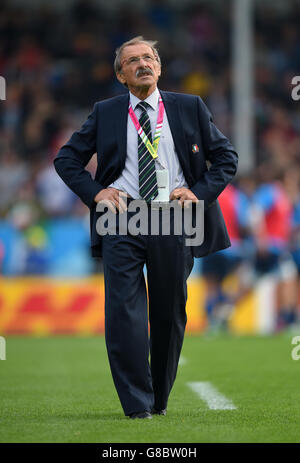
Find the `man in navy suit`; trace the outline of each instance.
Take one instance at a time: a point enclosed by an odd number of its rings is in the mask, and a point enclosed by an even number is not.
[[[162,65],[154,42],[137,37],[125,43],[117,50],[114,67],[118,80],[128,88],[129,93],[96,103],[86,122],[60,150],[54,162],[58,174],[91,210],[91,248],[93,257],[103,257],[105,285],[105,328],[107,351],[113,378],[125,415],[134,418],[152,418],[153,414],[166,415],[168,398],[175,379],[186,323],[185,307],[187,296],[186,282],[193,265],[193,259],[230,246],[230,242],[217,198],[236,173],[237,155],[229,141],[216,127],[206,106],[198,96],[159,91],[157,85]],[[153,205],[160,194],[158,176],[162,172],[169,201],[197,203],[201,199],[204,203],[204,242],[197,246],[186,246],[183,235],[120,234],[100,236],[97,232],[97,203],[104,203],[119,217],[127,209],[127,201],[144,198],[148,206]],[[94,180],[85,168],[95,151],[98,157],[98,166]],[[153,139],[159,140],[156,156],[149,154],[155,145]],[[148,300],[143,270],[145,263],[147,268]],[[150,343],[148,336],[148,307],[149,305]]]

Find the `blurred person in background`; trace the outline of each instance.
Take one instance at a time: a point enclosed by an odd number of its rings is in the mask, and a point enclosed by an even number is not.
[[[37,275],[47,273],[48,267],[48,260],[47,237],[46,231],[42,221],[45,218],[44,211],[35,195],[35,184],[33,180],[33,172],[30,172],[30,176],[24,184],[14,194],[14,201],[7,213],[7,218],[10,223],[14,225],[15,229],[19,231],[19,238],[16,244],[13,255],[15,262],[14,267],[16,273],[21,275],[26,274],[33,274]]]
[[[200,97],[157,90],[157,82],[161,73],[161,61],[154,42],[139,36],[125,43],[117,49],[114,66],[118,80],[129,89],[129,93],[97,103],[85,123],[60,150],[54,162],[57,172],[69,187],[89,206],[91,215],[91,244],[93,257],[103,257],[105,285],[105,329],[107,350],[113,379],[125,414],[131,418],[152,418],[152,414],[165,415],[169,395],[175,379],[186,323],[185,307],[187,296],[186,281],[192,269],[194,258],[231,246],[217,198],[235,174],[237,166],[237,155],[229,141],[214,125],[211,115]],[[197,203],[199,199],[204,201],[204,242],[199,246],[186,246],[184,237],[174,234],[153,236],[118,232],[101,237],[97,232],[96,224],[99,216],[95,204],[103,202],[116,214],[127,210],[126,199],[144,199],[150,207],[158,195],[158,172],[166,173],[164,187],[167,192],[167,199]],[[151,143],[157,135],[157,126],[162,126],[156,161],[151,156],[144,139],[139,136],[142,127]],[[94,179],[85,168],[96,151],[98,162],[96,174]],[[150,345],[148,335],[147,295],[143,269],[146,263],[147,269],[149,303]],[[206,161],[210,161],[210,170],[207,169]],[[149,348],[151,361],[149,366]]]
[[[28,180],[30,176],[30,166],[21,160],[14,150],[7,148],[0,157],[1,168],[0,169],[0,216],[4,217],[12,206],[15,204],[18,192]]]
[[[268,128],[264,132],[262,136],[262,149],[265,154],[264,162],[275,163],[278,169],[285,169],[293,162],[300,161],[300,138],[292,124],[287,110],[281,107],[276,106],[270,108],[270,120]]]
[[[253,286],[254,278],[253,272],[254,256],[254,248],[251,234],[250,213],[250,196],[253,192],[255,183],[252,176],[248,175],[249,176],[239,177],[239,188],[230,183],[223,191],[218,198],[230,238],[231,242],[231,247],[214,253],[203,258],[202,263],[202,276],[204,280],[205,292],[205,309],[207,325],[205,330],[210,333],[216,333],[220,330],[227,330],[229,320],[237,303],[246,295]],[[225,288],[227,278],[231,276],[231,283]]]
[[[40,162],[36,177],[36,192],[45,211],[50,217],[56,217],[71,216],[74,210],[74,205],[77,198],[72,191],[66,187],[64,183],[57,175],[52,166],[50,166],[48,162]]]
[[[296,302],[297,310],[295,317],[295,322],[300,322],[300,169],[298,163],[294,163],[289,166],[285,175],[284,176],[284,186],[287,193],[292,204],[292,214],[291,235],[289,248],[294,262],[297,269],[297,274],[296,281],[292,289],[295,293],[294,297]]]
[[[277,279],[278,299],[278,306],[276,330],[279,331],[290,326],[294,325],[297,320],[297,306],[298,302],[297,287],[297,277],[296,268],[291,255],[290,245],[292,229],[292,222],[293,206],[291,198],[289,194],[289,185],[292,178],[290,169],[286,169],[279,172],[274,164],[261,164],[258,172],[259,184],[253,196],[251,214],[255,215],[255,226],[253,230],[256,247],[256,257],[255,268],[258,277],[265,274],[271,274]]]
[[[293,259],[297,268],[298,277],[296,294],[298,306],[298,322],[300,319],[300,190],[298,187],[298,193],[297,198],[293,204],[293,211],[292,228],[291,247],[291,251]]]

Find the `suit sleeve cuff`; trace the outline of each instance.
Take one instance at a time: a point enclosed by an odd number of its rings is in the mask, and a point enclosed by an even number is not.
[[[97,205],[94,199],[95,197],[99,192],[105,188],[105,187],[96,181],[94,179],[93,183],[91,183],[88,193],[87,194],[85,199],[84,197],[84,202],[91,208]]]

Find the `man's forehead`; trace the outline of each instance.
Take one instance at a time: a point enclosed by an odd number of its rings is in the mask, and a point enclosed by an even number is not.
[[[139,44],[129,45],[124,48],[122,52],[122,57],[125,57],[134,56],[140,53],[149,53],[153,54],[152,48],[146,44],[142,43]]]

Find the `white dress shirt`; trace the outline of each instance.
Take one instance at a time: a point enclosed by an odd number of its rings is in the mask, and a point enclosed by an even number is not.
[[[168,169],[170,190],[169,195],[174,188],[181,187],[189,187],[184,177],[176,152],[175,147],[169,125],[166,110],[164,112],[163,124],[158,149],[158,158],[155,159],[155,164],[156,170]],[[140,199],[139,188],[138,153],[138,136],[137,131],[132,121],[130,116],[128,116],[127,129],[127,155],[124,168],[118,179],[108,186],[127,192],[133,199]],[[146,102],[150,105],[147,109],[150,121],[152,133],[152,140],[154,137],[158,115],[159,103],[159,90],[156,88],[153,93],[144,100],[140,100],[130,92],[130,101],[133,109],[138,119],[141,117],[142,110],[136,106],[142,101]]]

